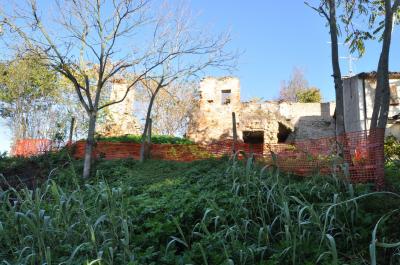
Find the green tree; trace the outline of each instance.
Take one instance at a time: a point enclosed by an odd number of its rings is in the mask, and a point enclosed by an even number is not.
[[[311,88],[307,89],[304,89],[297,91],[296,96],[298,102],[305,103],[317,103],[321,102],[321,98],[322,100],[320,89],[316,88]]]
[[[54,133],[55,125],[57,117],[54,106],[60,94],[57,84],[57,77],[56,73],[47,67],[41,58],[32,54],[28,54],[23,56],[19,56],[9,61],[0,64],[0,115],[7,120],[12,131],[14,140],[25,138],[49,137],[49,134]]]

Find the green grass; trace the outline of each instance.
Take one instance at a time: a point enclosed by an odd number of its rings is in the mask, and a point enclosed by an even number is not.
[[[42,166],[58,165],[51,178],[35,191],[9,189],[0,192],[0,260],[5,264],[140,264],[374,264],[400,264],[398,245],[387,244],[400,242],[400,229],[398,225],[400,200],[398,194],[386,192],[373,192],[369,185],[352,185],[333,176],[329,177],[314,176],[305,179],[279,173],[276,169],[263,168],[249,161],[210,160],[187,163],[160,161],[148,161],[142,164],[132,160],[98,161],[96,165],[96,175],[86,183],[79,178],[82,167],[81,161],[71,161],[65,166],[65,156],[57,162],[49,162],[57,157],[44,159]]]
[[[151,139],[152,139],[152,143],[157,144],[194,144],[191,140],[184,138],[174,136],[160,135],[153,135]],[[98,137],[96,139],[97,141],[118,142],[120,142],[141,143],[141,136],[139,135],[122,135],[124,136]]]

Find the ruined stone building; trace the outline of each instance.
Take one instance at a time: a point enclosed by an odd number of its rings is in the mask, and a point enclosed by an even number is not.
[[[141,128],[139,123],[135,115],[134,108],[135,96],[134,91],[130,91],[127,95],[124,101],[120,103],[114,104],[106,108],[105,122],[103,122],[98,131],[101,135],[106,136],[116,136],[130,134],[141,135]],[[127,90],[128,84],[126,80],[122,79],[114,79],[111,84],[111,90],[109,98],[110,102],[115,101],[121,100],[124,96]]]
[[[236,125],[239,140],[251,143],[277,143],[295,140],[318,138],[332,136],[335,132],[335,126],[333,116],[336,104],[332,102],[322,103],[298,103],[256,100],[245,102],[241,102],[240,91],[240,82],[238,78],[232,77],[224,77],[220,78],[208,77],[201,80],[199,91],[200,97],[195,110],[192,114],[186,136],[193,141],[204,143],[233,138],[232,119],[232,112],[236,113]],[[348,132],[365,130],[369,128],[372,115],[375,90],[376,86],[376,73],[361,73],[355,76],[343,78],[344,92],[344,112],[345,130]],[[134,91],[130,91],[122,103],[112,105],[107,108],[106,120],[98,131],[103,135],[108,136],[130,134],[141,134],[140,124],[134,114],[134,106],[135,98]],[[388,123],[386,133],[395,136],[400,139],[400,73],[390,73],[390,86],[391,97]],[[112,83],[110,97],[111,101],[120,100],[126,94],[127,82],[122,79],[115,79]]]
[[[376,85],[376,72],[371,72],[369,73],[361,73],[351,77],[347,77],[343,78],[344,102],[344,112],[345,130],[348,132],[364,130],[369,129],[373,110]],[[392,135],[400,139],[400,97],[399,99],[400,91],[400,73],[389,73],[390,93],[390,103],[387,127],[386,132],[387,135]]]
[[[325,137],[334,135],[335,128],[332,116],[335,108],[335,103],[294,103],[270,101],[256,101],[242,102],[240,96],[240,83],[238,78],[231,77],[215,78],[210,77],[202,80],[200,84],[200,97],[198,105],[191,118],[187,134],[188,138],[197,142],[201,142],[205,143],[225,139],[232,139],[233,135],[232,122],[232,112],[236,113],[236,122],[238,139],[250,143],[276,143],[294,140]]]

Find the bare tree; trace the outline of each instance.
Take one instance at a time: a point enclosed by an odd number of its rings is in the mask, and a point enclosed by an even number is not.
[[[294,67],[290,78],[288,82],[284,81],[283,81],[281,85],[280,92],[279,100],[291,102],[298,102],[297,95],[298,91],[300,91],[304,90],[308,88],[308,82],[305,77],[304,70],[300,68],[296,67]]]
[[[161,20],[153,16],[150,11],[151,7],[148,0],[115,0],[111,1],[89,0],[78,0],[74,1],[60,0],[55,1],[55,6],[46,2],[46,11],[53,8],[52,13],[57,14],[56,18],[41,15],[45,8],[39,6],[36,0],[26,0],[22,5],[16,6],[12,13],[1,12],[3,25],[7,26],[23,40],[26,50],[37,51],[45,55],[49,65],[72,83],[79,99],[88,116],[89,124],[86,146],[83,177],[87,178],[90,174],[95,131],[97,118],[99,111],[111,105],[122,102],[133,88],[143,80],[153,80],[158,83],[155,96],[161,88],[167,86],[184,73],[194,73],[196,69],[203,69],[202,65],[193,66],[189,63],[192,56],[215,56],[219,52],[222,56],[222,48],[226,43],[226,38],[206,39],[195,35],[180,23],[173,23],[177,21],[172,17],[164,16]],[[134,76],[127,87],[125,95],[119,100],[101,104],[101,98],[103,89],[108,82],[117,76],[125,75]],[[135,33],[143,37],[150,31],[151,41],[141,38],[133,44]],[[88,68],[97,68],[95,79],[88,76]],[[185,67],[181,67],[173,73],[173,64],[190,65]],[[171,27],[175,24],[183,28],[177,28],[172,32]],[[210,65],[218,60],[210,59]],[[153,104],[154,98],[149,104]]]
[[[151,116],[152,120],[152,130],[155,134],[162,135],[181,136],[185,134],[189,122],[189,118],[197,103],[197,90],[198,82],[183,82],[181,83],[175,83],[161,90],[153,105],[153,108]],[[151,97],[151,92],[146,88],[138,89],[137,97],[139,106],[138,110],[143,112],[139,116],[146,116],[147,112],[148,103]]]
[[[49,65],[72,83],[80,102],[87,114],[89,122],[84,163],[83,177],[88,178],[90,174],[95,131],[97,118],[99,111],[111,105],[122,102],[133,88],[144,78],[151,78],[158,81],[161,87],[168,85],[175,79],[171,74],[164,74],[162,78],[158,78],[158,73],[171,68],[172,62],[184,63],[176,59],[188,54],[193,55],[210,54],[210,50],[220,49],[225,42],[204,40],[199,36],[187,34],[187,28],[180,29],[175,32],[175,39],[162,35],[170,33],[161,31],[161,22],[166,24],[175,20],[170,16],[169,20],[157,19],[151,14],[152,7],[147,0],[115,0],[111,1],[91,0],[55,0],[52,5],[46,2],[45,7],[38,4],[36,0],[26,0],[23,4],[15,6],[12,12],[1,11],[0,15],[3,26],[7,26],[23,40],[24,49],[44,55]],[[127,87],[125,95],[118,100],[101,104],[101,100],[103,89],[107,83],[116,76],[122,76],[127,73],[135,77]],[[97,69],[95,78],[89,78],[87,70],[94,67]],[[57,14],[55,18],[50,18],[49,13]],[[153,37],[150,41],[144,37],[148,35]],[[176,74],[185,72],[181,68]],[[134,42],[136,35],[141,37]],[[191,69],[185,69],[187,73]],[[189,47],[188,43],[194,44]]]
[[[318,0],[319,4],[315,6],[311,5],[308,1],[304,3],[309,6],[324,18],[325,18],[329,26],[330,35],[331,41],[331,58],[336,99],[335,119],[336,121],[336,134],[339,135],[345,132],[344,120],[343,91],[343,86],[339,60],[338,37],[338,27],[336,9],[337,5],[339,5],[341,1],[333,0]]]
[[[190,12],[184,7],[175,12],[171,12],[161,16],[157,23],[153,41],[155,49],[156,61],[165,54],[169,54],[173,55],[165,59],[159,68],[153,68],[146,72],[145,76],[141,83],[148,92],[150,97],[147,109],[144,128],[142,136],[142,143],[140,159],[143,161],[145,157],[146,134],[148,136],[149,123],[154,104],[159,92],[163,90],[173,94],[169,89],[174,88],[179,88],[178,84],[190,80],[194,80],[198,77],[204,75],[204,69],[217,68],[226,70],[230,70],[234,67],[237,57],[236,53],[225,52],[225,49],[230,40],[229,34],[222,34],[216,37],[211,36],[207,31],[199,29],[192,23]],[[154,64],[150,62],[149,65]]]

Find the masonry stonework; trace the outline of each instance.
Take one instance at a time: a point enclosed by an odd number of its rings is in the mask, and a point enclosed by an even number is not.
[[[134,91],[130,91],[123,102],[111,105],[106,110],[106,116],[105,121],[99,130],[100,134],[104,136],[116,136],[130,134],[141,135],[140,125],[136,118],[134,114],[134,104],[135,100]],[[122,80],[113,80],[112,85],[110,96],[110,101],[116,101],[121,100],[124,96],[126,92],[128,84],[125,80],[121,79]]]
[[[308,138],[317,138],[330,136],[334,135],[334,123],[332,118],[335,106],[335,103],[293,103],[270,101],[259,101],[241,102],[240,97],[240,83],[238,78],[232,77],[228,77],[218,78],[210,77],[202,80],[200,84],[200,99],[197,107],[192,115],[187,134],[188,138],[195,141],[204,143],[227,139],[232,139],[233,135],[232,124],[232,112],[236,113],[236,124],[238,135],[238,139],[247,142],[254,142],[275,143]]]

